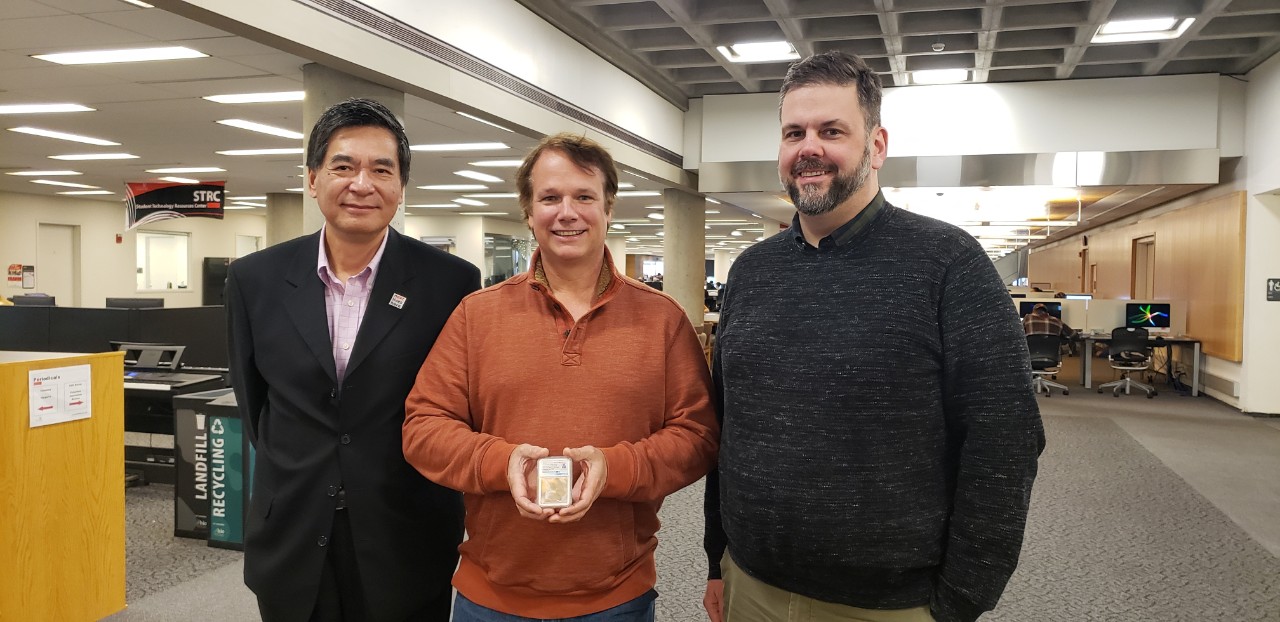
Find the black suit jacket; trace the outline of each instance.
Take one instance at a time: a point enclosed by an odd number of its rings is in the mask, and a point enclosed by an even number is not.
[[[241,413],[257,453],[245,542],[245,582],[257,595],[265,620],[307,620],[315,603],[339,486],[343,486],[364,590],[372,620],[401,620],[449,587],[463,531],[463,509],[459,493],[430,483],[404,461],[401,437],[405,400],[421,364],[460,298],[479,288],[479,270],[469,263],[388,229],[388,239],[343,382],[337,382],[328,329],[323,284],[316,272],[320,233],[291,240],[237,260],[230,265],[226,288],[232,380]],[[401,309],[389,303],[396,293],[404,298]]]

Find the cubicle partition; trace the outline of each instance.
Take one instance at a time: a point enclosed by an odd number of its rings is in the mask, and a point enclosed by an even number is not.
[[[0,350],[48,352],[103,352],[112,350],[111,341],[173,344],[186,346],[183,362],[186,366],[227,368],[227,338],[224,306],[212,306],[181,308],[138,309],[0,306]]]

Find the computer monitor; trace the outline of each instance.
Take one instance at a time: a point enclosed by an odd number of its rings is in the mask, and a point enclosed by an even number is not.
[[[1019,301],[1019,316],[1024,317],[1029,314],[1034,310],[1035,305],[1040,304],[1044,305],[1046,312],[1050,315],[1059,319],[1062,317],[1062,304],[1058,302],[1028,301]]]
[[[1170,329],[1170,303],[1127,303],[1125,307],[1125,325],[1132,327],[1143,327],[1150,333],[1168,333]]]
[[[22,295],[12,295],[10,299],[15,306],[56,306],[56,300],[54,296],[42,294],[32,294]]]
[[[107,297],[104,304],[108,308],[123,308],[127,309],[146,308],[164,308],[164,298],[145,298],[123,297]]]

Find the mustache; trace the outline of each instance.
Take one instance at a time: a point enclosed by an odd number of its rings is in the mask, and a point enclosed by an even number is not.
[[[794,164],[791,171],[793,175],[798,175],[805,172],[812,171],[824,171],[835,170],[833,167],[818,158],[802,158]]]

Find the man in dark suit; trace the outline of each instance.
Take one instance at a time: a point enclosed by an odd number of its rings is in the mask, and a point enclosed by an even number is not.
[[[463,516],[460,494],[424,480],[404,459],[400,442],[405,398],[438,333],[461,298],[479,288],[479,272],[473,265],[401,234],[388,226],[402,199],[409,173],[410,151],[403,127],[382,104],[353,98],[327,109],[312,129],[306,157],[308,188],[326,219],[321,231],[252,254],[231,263],[226,286],[232,380],[242,417],[257,453],[245,542],[245,582],[256,594],[264,621],[447,621],[451,599],[450,580],[457,563]]]

